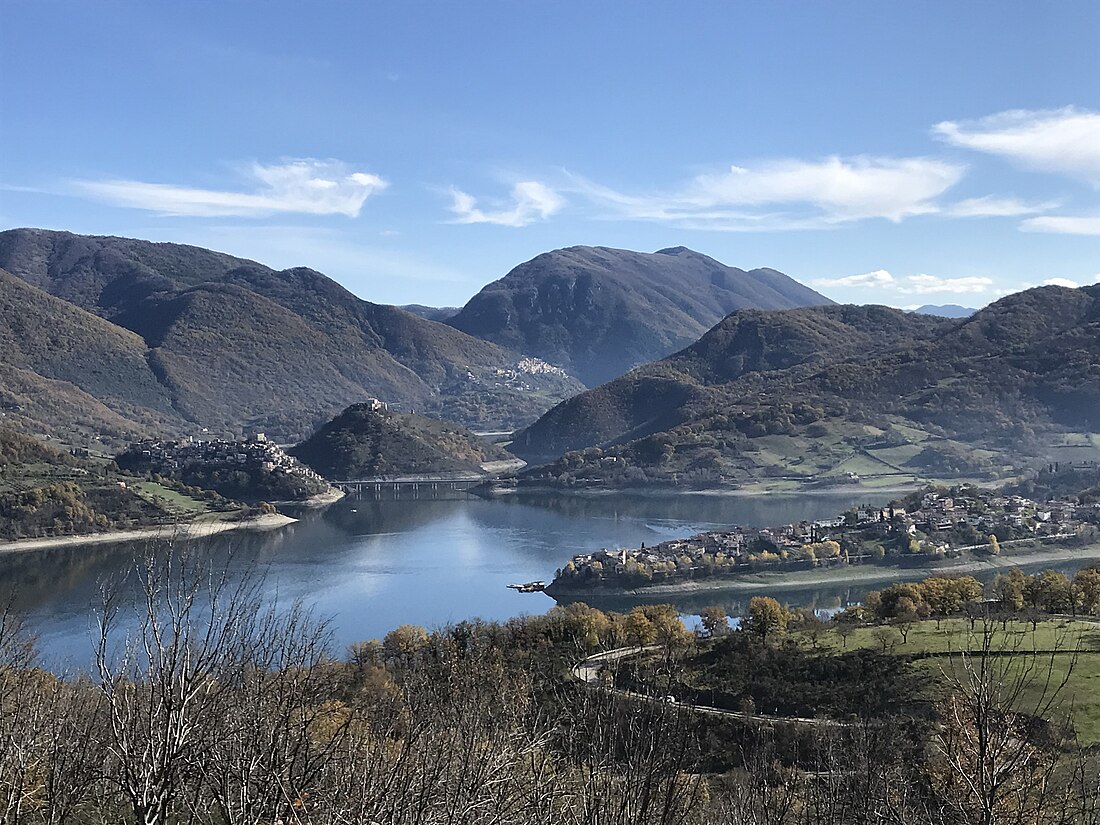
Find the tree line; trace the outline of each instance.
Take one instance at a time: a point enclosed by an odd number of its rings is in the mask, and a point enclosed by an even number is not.
[[[893,751],[871,722],[789,736],[779,729],[745,725],[736,731],[659,697],[628,698],[569,677],[573,665],[591,651],[621,646],[659,646],[664,667],[677,668],[680,655],[701,645],[670,606],[640,607],[621,615],[576,604],[500,623],[471,620],[431,631],[408,625],[337,655],[327,623],[300,604],[272,605],[259,579],[170,546],[150,551],[125,582],[105,583],[96,615],[95,666],[86,674],[49,673],[38,658],[31,630],[10,610],[0,616],[0,823],[225,823],[452,825],[731,825],[743,823],[1053,823],[1098,821],[1095,762],[1066,739],[1039,739],[1026,722],[1054,705],[1021,715],[1007,688],[1034,674],[1007,673],[994,657],[974,655],[947,692],[935,728],[918,750]],[[760,626],[773,604],[760,600],[744,632],[765,636],[776,629]]]

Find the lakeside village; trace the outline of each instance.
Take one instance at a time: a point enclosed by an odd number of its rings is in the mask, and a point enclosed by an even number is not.
[[[919,492],[881,508],[861,507],[847,511],[836,518],[761,529],[739,527],[729,531],[703,533],[684,539],[666,541],[654,546],[577,555],[556,575],[553,586],[576,588],[632,588],[678,580],[730,576],[751,572],[796,570],[867,563],[915,566],[959,557],[968,552],[999,554],[1003,545],[1039,542],[1068,542],[1095,538],[1100,520],[1100,504],[1079,505],[1068,501],[1037,502],[1024,497],[971,487]]]

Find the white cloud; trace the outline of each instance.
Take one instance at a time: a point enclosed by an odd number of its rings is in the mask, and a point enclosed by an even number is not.
[[[885,270],[877,270],[872,272],[829,279],[818,279],[813,281],[813,285],[822,287],[861,288],[873,288],[895,284],[895,280],[892,274]]]
[[[1056,208],[1060,204],[1056,202],[1028,203],[1017,198],[1011,197],[984,196],[960,201],[949,206],[945,211],[953,217],[1013,217],[1038,214]]]
[[[818,287],[849,289],[882,289],[893,293],[922,295],[929,294],[973,294],[992,292],[994,283],[992,278],[981,276],[971,276],[947,278],[926,274],[919,274],[904,276],[895,276],[887,270],[877,270],[868,273],[845,276],[831,279],[818,279],[811,283]]]
[[[1100,216],[1043,216],[1026,219],[1021,223],[1020,228],[1025,231],[1080,235],[1100,235]]]
[[[906,276],[904,284],[899,287],[900,292],[912,294],[930,294],[934,293],[953,294],[976,294],[990,292],[994,284],[993,279],[987,277],[975,276],[948,278],[925,274]]]
[[[1053,110],[1014,110],[967,122],[945,121],[935,125],[932,132],[951,144],[1001,157],[1025,167],[1062,174],[1100,186],[1100,114],[1072,107]]]
[[[368,196],[385,188],[388,184],[377,175],[352,170],[343,162],[332,160],[291,159],[270,166],[253,162],[244,172],[252,184],[251,191],[225,191],[130,180],[78,180],[73,183],[78,191],[112,205],[142,209],[163,215],[207,217],[237,216],[246,217],[285,213],[323,215],[340,214],[356,218]]]
[[[766,161],[752,167],[732,166],[725,172],[697,176],[672,193],[645,195],[627,194],[574,177],[578,191],[624,218],[669,222],[686,228],[738,231],[821,228],[872,218],[884,218],[896,222],[910,216],[939,212],[935,199],[957,183],[966,170],[963,166],[927,158],[842,157],[833,156],[817,161],[782,159]]]
[[[456,188],[450,190],[453,201],[450,209],[456,216],[455,223],[466,224],[478,224],[482,223],[513,227],[524,227],[538,220],[545,220],[565,206],[565,200],[555,191],[539,181],[522,181],[512,187],[510,204],[497,203],[495,211],[486,211],[478,207],[478,201],[472,196]]]
[[[770,162],[755,169],[732,166],[726,174],[698,177],[692,187],[695,199],[704,204],[754,205],[808,203],[820,208],[825,214],[839,220],[882,217],[897,221],[907,216],[937,211],[931,201],[956,183],[962,175],[961,167],[925,158],[894,159],[861,157],[849,160],[831,157],[821,162],[787,160]]]
[[[1041,284],[1044,286],[1057,286],[1069,288],[1077,288],[1082,285],[1070,279],[1062,278],[1051,278],[1046,280]]]

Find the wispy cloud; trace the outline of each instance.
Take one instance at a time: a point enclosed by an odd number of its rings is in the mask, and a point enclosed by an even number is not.
[[[929,158],[843,157],[833,156],[821,160],[775,159],[748,166],[731,165],[726,171],[697,176],[672,192],[652,194],[624,193],[575,176],[576,189],[594,202],[610,210],[616,216],[630,219],[667,222],[687,228],[739,231],[822,228],[872,218],[883,218],[896,222],[907,217],[938,212],[937,198],[957,183],[965,172],[964,166]]]
[[[1079,235],[1096,236],[1100,235],[1100,215],[1082,216],[1045,216],[1029,218],[1021,223],[1020,228],[1025,231]]]
[[[931,294],[976,294],[992,292],[995,283],[992,278],[981,276],[971,276],[948,278],[926,274],[917,274],[898,277],[886,270],[877,270],[871,272],[834,278],[818,279],[811,282],[818,287],[848,289],[881,289],[896,293],[920,295]]]
[[[1055,201],[1029,203],[1017,198],[1011,197],[983,196],[960,201],[945,208],[947,214],[954,217],[1018,217],[1028,215],[1036,215],[1057,208],[1060,204]]]
[[[944,121],[933,126],[933,133],[951,144],[1001,157],[1024,167],[1067,175],[1100,186],[1100,114],[1070,106],[1054,110],[1012,110],[974,121]]]
[[[449,190],[453,200],[450,210],[456,215],[454,222],[462,224],[492,224],[511,227],[523,227],[539,220],[545,220],[562,209],[565,204],[564,198],[547,185],[537,181],[518,182],[512,189],[510,203],[492,203],[492,209],[486,210],[479,207],[477,199],[456,187]]]
[[[339,160],[288,159],[278,164],[268,165],[253,162],[243,172],[250,185],[250,191],[217,190],[123,179],[101,180],[78,180],[73,182],[76,191],[111,205],[141,209],[163,215],[205,217],[249,217],[285,213],[357,216],[367,198],[386,187],[387,183],[377,175],[355,170]]]

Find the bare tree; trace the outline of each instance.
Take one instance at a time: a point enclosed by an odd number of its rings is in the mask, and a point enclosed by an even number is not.
[[[969,636],[970,646],[950,659],[943,673],[951,691],[941,705],[941,723],[932,739],[936,757],[930,769],[934,785],[944,807],[954,821],[984,825],[1069,821],[1063,819],[1073,800],[1073,789],[1066,781],[1061,748],[1067,743],[1068,729],[1059,705],[1077,657],[1077,647],[1060,638],[1051,650],[1027,649],[1021,634],[996,632],[996,622],[987,619]]]
[[[187,782],[200,762],[209,758],[212,729],[225,710],[228,694],[257,636],[260,601],[257,578],[231,574],[230,562],[214,565],[199,550],[169,544],[149,547],[136,572],[137,604],[127,605],[123,583],[105,587],[96,652],[97,685],[105,704],[109,777],[130,808],[135,822],[147,825],[165,823],[176,806],[195,808],[200,804],[194,783]]]
[[[346,705],[335,700],[343,679],[339,666],[327,658],[330,634],[326,624],[317,621],[298,603],[284,613],[273,606],[261,611],[250,646],[242,649],[227,684],[229,701],[223,704],[211,737],[207,756],[198,766],[206,791],[226,825],[283,819],[286,823],[302,819],[310,798],[321,793],[320,782],[327,762],[336,754],[356,714]]]

